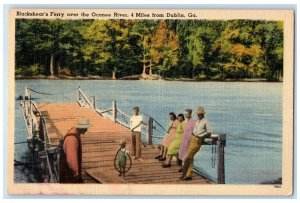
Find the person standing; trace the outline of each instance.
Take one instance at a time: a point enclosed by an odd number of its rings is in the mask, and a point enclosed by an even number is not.
[[[187,120],[184,131],[184,134],[181,141],[180,146],[178,157],[178,159],[182,161],[186,153],[190,139],[192,135],[193,130],[195,125],[195,121],[192,117],[192,109],[186,109],[184,114]],[[181,169],[177,172],[182,172],[182,167]]]
[[[133,110],[133,115],[130,119],[130,128],[132,133],[131,136],[131,146],[133,154],[133,159],[137,159],[141,161],[143,161],[141,157],[141,134],[143,121],[143,117],[140,115],[139,114],[139,107],[134,107]]]
[[[121,140],[120,143],[120,147],[117,155],[118,163],[120,171],[119,176],[123,176],[121,177],[125,178],[125,171],[127,160],[129,157],[129,152],[126,148],[126,142],[125,140]]]
[[[84,118],[83,118],[78,121],[78,122],[76,126],[70,129],[64,137],[63,139],[62,148],[62,153],[60,157],[59,168],[59,182],[62,183],[81,183],[82,181],[81,175],[82,161],[82,148],[80,136],[86,133],[90,125],[89,124],[89,120]]]
[[[183,164],[182,175],[180,178],[181,180],[186,181],[192,180],[194,161],[194,157],[196,154],[200,149],[205,138],[210,136],[211,134],[211,128],[209,123],[205,117],[204,116],[205,112],[203,107],[198,107],[197,112],[198,120],[196,121],[194,129],[189,143],[187,151],[183,159]]]

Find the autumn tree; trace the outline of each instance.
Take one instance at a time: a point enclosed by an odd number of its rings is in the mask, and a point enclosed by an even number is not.
[[[159,72],[164,73],[171,70],[171,68],[177,65],[178,61],[178,57],[179,41],[178,36],[174,30],[169,29],[167,24],[166,21],[162,20],[159,24],[156,31],[155,35],[153,39],[153,44],[150,51],[151,57],[153,61]]]

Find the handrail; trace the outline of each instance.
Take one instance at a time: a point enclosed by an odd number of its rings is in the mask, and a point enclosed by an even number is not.
[[[79,96],[78,101],[81,100],[81,96],[82,96],[86,103],[93,109],[94,109],[94,105],[92,105],[86,95],[81,91],[80,86],[78,89]]]
[[[113,108],[108,108],[110,109],[102,110],[104,111],[97,110],[99,113],[104,114],[102,113],[107,113],[113,110],[111,109]]]
[[[25,105],[25,101],[21,101],[21,106],[20,104],[23,118],[24,122],[25,120],[25,125],[27,130],[27,133],[29,137],[33,137],[32,133],[32,129],[31,131],[30,129],[27,122],[26,121],[27,121],[26,114],[24,110],[26,108]]]

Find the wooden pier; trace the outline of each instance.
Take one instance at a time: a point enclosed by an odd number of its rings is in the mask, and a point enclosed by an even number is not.
[[[53,151],[61,138],[66,134],[69,129],[76,125],[76,122],[83,117],[89,119],[91,126],[86,134],[82,136],[82,149],[83,153],[82,174],[85,183],[117,183],[160,184],[214,184],[214,182],[202,176],[195,173],[192,181],[180,181],[179,178],[182,174],[178,172],[179,167],[174,159],[171,168],[161,168],[161,162],[153,158],[159,153],[158,145],[152,145],[152,137],[153,118],[149,119],[148,128],[148,137],[142,148],[142,155],[143,161],[136,160],[132,160],[132,166],[124,179],[118,176],[118,172],[114,169],[114,158],[119,146],[119,141],[124,138],[127,142],[127,147],[131,152],[130,143],[130,139],[131,133],[126,124],[117,121],[116,117],[119,110],[115,107],[117,103],[113,102],[112,108],[104,111],[97,110],[95,104],[95,96],[91,102],[83,93],[79,88],[78,101],[73,103],[42,103],[31,105],[30,109],[35,108],[37,119],[41,127],[40,132],[42,131],[46,136],[44,136],[46,150],[39,152],[39,157],[44,157],[50,169],[51,177],[55,176],[55,170],[52,170],[50,161],[53,159],[46,156]],[[209,144],[215,144],[219,143],[218,151],[222,156],[218,158],[222,165],[218,164],[218,183],[224,183],[224,147],[225,141],[223,142],[221,138],[225,140],[224,136],[219,136],[212,139],[208,140]],[[103,115],[106,113],[112,111],[111,117]],[[34,125],[34,121],[31,121],[31,129]],[[42,122],[45,126],[41,126]]]

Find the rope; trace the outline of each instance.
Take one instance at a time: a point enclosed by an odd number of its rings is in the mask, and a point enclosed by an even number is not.
[[[46,93],[37,91],[30,88],[27,88],[31,91],[39,94],[48,95],[54,95],[52,94]]]
[[[27,144],[28,142],[29,141],[24,141],[22,142],[17,142],[13,144]]]
[[[56,93],[50,93],[42,92],[35,90],[31,88],[29,88],[27,89],[38,94],[49,95],[53,95],[66,94],[66,92]]]
[[[149,115],[145,113],[141,112],[140,113],[142,114],[152,118],[155,123],[165,131],[167,131],[158,121]]]

